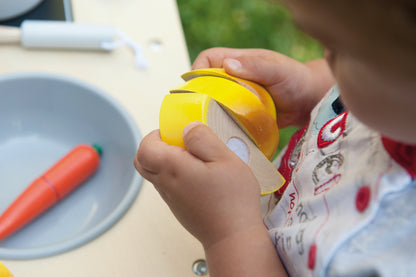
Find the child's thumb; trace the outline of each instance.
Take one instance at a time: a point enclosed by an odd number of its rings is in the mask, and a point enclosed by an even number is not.
[[[242,56],[237,58],[228,58],[224,60],[223,65],[225,71],[229,74],[240,78],[252,81],[259,84],[266,86],[272,85],[278,83],[285,78],[284,72],[282,72],[283,76],[279,76],[279,68],[275,60],[270,59],[260,56]],[[282,60],[286,58],[282,56]]]
[[[188,152],[189,152],[198,158],[206,162],[211,162],[216,161],[220,159],[226,155],[230,151],[227,147],[210,128],[206,125],[198,121],[194,121],[189,124],[184,128],[183,133],[183,140],[186,148]]]

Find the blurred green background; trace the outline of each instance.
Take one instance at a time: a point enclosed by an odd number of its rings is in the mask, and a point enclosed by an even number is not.
[[[266,48],[282,53],[302,62],[322,57],[323,49],[321,45],[298,30],[292,21],[289,11],[280,4],[265,0],[177,0],[180,15],[191,62],[195,59],[202,50],[213,47],[252,48]],[[296,129],[289,127],[280,131],[280,140],[278,152],[286,143]]]

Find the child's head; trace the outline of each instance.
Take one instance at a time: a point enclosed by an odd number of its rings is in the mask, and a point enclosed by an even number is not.
[[[416,2],[412,0],[285,0],[285,4],[289,7],[298,26],[307,33],[318,40],[327,48],[326,57],[340,88],[343,101],[348,108],[364,123],[391,138],[401,141],[416,144]]]

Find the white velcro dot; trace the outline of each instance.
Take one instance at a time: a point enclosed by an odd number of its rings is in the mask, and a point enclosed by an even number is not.
[[[246,144],[242,139],[235,137],[231,137],[226,143],[227,147],[232,151],[241,159],[247,164],[248,164],[249,158],[249,154],[250,156],[249,150]]]

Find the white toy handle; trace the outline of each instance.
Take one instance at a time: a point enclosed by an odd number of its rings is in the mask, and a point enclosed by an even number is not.
[[[136,65],[139,69],[146,69],[149,63],[143,53],[143,48],[124,33],[114,27],[106,25],[98,25],[82,24],[69,22],[38,20],[24,20],[20,28],[4,26],[0,26],[0,44],[8,44],[21,43],[22,47],[33,48],[75,49],[96,50],[102,50],[111,51],[123,45],[130,47],[134,53]]]
[[[83,49],[99,49],[103,50],[102,43],[114,42],[116,35],[116,29],[110,26],[81,24],[71,22],[27,20],[21,24],[21,43],[24,47],[47,48],[60,48]]]

